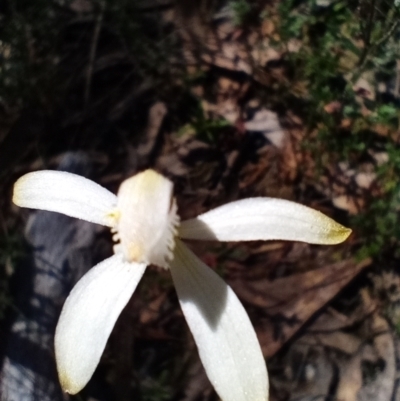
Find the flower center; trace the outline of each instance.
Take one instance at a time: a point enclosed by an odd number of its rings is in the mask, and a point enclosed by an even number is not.
[[[175,245],[174,238],[177,234],[177,229],[180,220],[177,214],[177,208],[173,193],[173,183],[153,170],[147,170],[124,181],[119,188],[118,195],[117,213],[118,217],[115,229],[116,237],[121,242],[115,247],[115,252],[122,252],[128,261],[149,263],[168,268],[168,263],[172,258]]]

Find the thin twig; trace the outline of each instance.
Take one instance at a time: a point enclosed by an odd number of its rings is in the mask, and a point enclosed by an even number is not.
[[[101,0],[100,3],[100,8],[99,13],[97,17],[94,29],[93,34],[89,56],[89,61],[86,73],[86,80],[84,96],[85,109],[90,99],[91,88],[94,66],[96,56],[99,37],[104,16],[105,8],[106,4],[105,0]]]
[[[377,47],[378,46],[385,42],[385,41],[389,39],[389,37],[393,34],[395,30],[398,26],[400,21],[396,20],[389,29],[383,37],[378,40],[374,43],[373,42],[373,46]]]
[[[375,8],[376,1],[372,0],[369,11],[367,22],[364,29],[362,33],[364,44],[364,46],[362,50],[362,55],[361,53],[359,60],[359,64],[358,62],[360,69],[361,69],[365,62],[370,51],[372,29],[373,29],[374,18],[376,9]]]

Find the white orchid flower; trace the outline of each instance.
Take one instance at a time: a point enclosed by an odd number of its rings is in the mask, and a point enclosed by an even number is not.
[[[345,240],[351,231],[319,212],[312,209],[289,201],[269,198],[250,198],[229,203],[194,218],[180,223],[173,193],[173,184],[166,178],[152,170],[147,170],[123,181],[117,196],[90,180],[67,172],[43,171],[26,174],[17,181],[14,188],[13,202],[19,206],[57,212],[110,227],[115,234],[114,239],[119,242],[115,247],[115,254],[97,265],[80,279],[65,302],[55,333],[55,350],[58,373],[63,390],[71,394],[79,392],[89,381],[99,361],[116,320],[133,293],[147,266],[153,264],[170,269],[183,312],[197,345],[200,357],[210,381],[223,401],[268,401],[268,378],[265,361],[254,330],[247,314],[233,291],[218,275],[202,262],[182,243],[181,239],[230,241],[247,240],[283,240],[302,241],[315,244],[336,244]]]

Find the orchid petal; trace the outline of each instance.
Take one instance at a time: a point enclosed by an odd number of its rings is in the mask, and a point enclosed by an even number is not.
[[[109,336],[118,317],[132,295],[146,268],[146,264],[130,263],[124,261],[122,254],[116,254],[92,268],[76,285],[71,292],[65,303],[56,329],[55,340],[55,353],[60,382],[64,390],[71,394],[75,394],[81,390],[89,380],[99,362]]]
[[[91,222],[111,227],[115,225],[115,218],[113,214],[117,204],[117,197],[106,189],[92,181],[81,176],[66,172],[45,170],[26,174],[17,181],[14,186],[13,202],[18,206],[44,210],[62,213],[69,216],[79,218]]]
[[[175,258],[171,263],[170,268],[182,309],[198,348],[200,357],[207,374],[218,394],[223,401],[268,401],[268,376],[265,363],[258,340],[248,316],[242,305],[232,290],[218,275],[202,262],[181,242],[176,240]]]
[[[155,171],[148,169],[124,181],[121,185],[118,192],[118,208],[120,215],[117,227],[121,243],[120,248],[126,259],[138,262],[146,262],[167,268],[168,262],[173,256],[174,238],[177,233],[176,227],[179,223],[179,218],[175,201],[172,197],[173,185],[171,181]]]
[[[231,241],[272,240],[279,240],[300,241],[315,244],[335,244],[343,242],[350,235],[351,230],[337,223],[332,219],[318,211],[291,201],[272,198],[249,198],[226,204],[203,214],[194,219],[182,222],[179,231],[179,236],[185,239]]]

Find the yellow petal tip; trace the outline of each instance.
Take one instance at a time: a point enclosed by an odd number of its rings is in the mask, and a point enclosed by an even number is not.
[[[68,394],[73,395],[77,394],[83,387],[84,386],[78,386],[72,382],[68,376],[64,371],[64,373],[60,372],[59,375],[59,380],[63,391]]]
[[[25,178],[25,176],[23,176],[17,180],[14,185],[13,190],[12,201],[15,205],[20,206],[21,206],[22,199],[21,198],[21,191],[24,184]]]
[[[352,233],[352,229],[346,227],[334,222],[330,228],[327,238],[329,242],[326,243],[328,244],[332,244],[332,245],[341,243],[345,241],[350,235]]]

